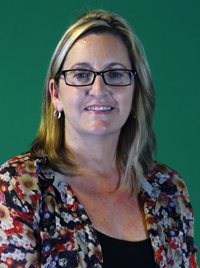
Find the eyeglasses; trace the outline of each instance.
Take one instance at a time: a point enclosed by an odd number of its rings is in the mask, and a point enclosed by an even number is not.
[[[62,75],[64,76],[65,83],[70,86],[74,86],[78,87],[91,85],[93,84],[96,77],[98,75],[102,76],[103,80],[106,85],[113,86],[126,86],[131,85],[133,81],[136,74],[137,73],[130,70],[122,69],[115,69],[98,72],[82,69],[73,69],[71,70],[66,70],[62,71]]]

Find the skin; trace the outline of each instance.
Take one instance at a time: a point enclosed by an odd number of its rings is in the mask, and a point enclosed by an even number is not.
[[[85,209],[95,228],[104,233],[117,238],[133,241],[145,239],[147,235],[144,225],[143,213],[137,198],[133,198],[130,194],[130,189],[118,194],[113,194],[117,186],[119,179],[119,174],[116,165],[116,151],[119,135],[122,127],[130,114],[134,92],[134,81],[131,85],[123,87],[115,87],[106,85],[101,76],[97,76],[93,85],[83,87],[67,86],[62,76],[59,83],[59,88],[56,87],[53,78],[49,84],[49,88],[54,106],[59,111],[64,111],[65,117],[65,140],[67,144],[74,153],[79,166],[85,169],[85,173],[75,178],[66,177],[66,181],[70,184]],[[126,46],[120,38],[109,34],[89,34],[77,40],[68,53],[64,63],[63,70],[81,68],[100,72],[101,71],[112,69],[132,69]],[[89,110],[88,107],[111,107],[111,110]],[[124,175],[122,171],[122,180]],[[121,215],[120,220],[118,215]]]

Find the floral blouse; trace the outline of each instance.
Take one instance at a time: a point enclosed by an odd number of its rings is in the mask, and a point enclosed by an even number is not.
[[[35,268],[39,267],[46,268],[61,267],[98,268],[103,267],[103,258],[101,246],[91,222],[71,187],[65,183],[64,176],[52,170],[48,164],[48,160],[46,156],[36,159],[28,153],[14,158],[4,164],[0,169],[0,268]],[[154,254],[155,267],[181,267],[194,268],[198,267],[196,256],[197,249],[194,245],[193,234],[194,223],[193,218],[193,213],[186,187],[183,181],[175,171],[156,161],[150,172],[143,177],[140,198],[144,205],[144,209],[146,224]]]

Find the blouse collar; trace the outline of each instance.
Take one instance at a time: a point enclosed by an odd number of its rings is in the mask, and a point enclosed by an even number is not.
[[[53,186],[61,193],[66,185],[65,176],[62,174],[51,169],[49,165],[48,164],[48,159],[46,155],[42,156],[44,157],[39,158],[35,161],[35,165],[36,171],[39,177],[44,180],[48,181],[52,181]],[[157,183],[151,183],[154,181],[147,180],[148,176],[148,174],[143,176],[141,184],[141,188],[140,195],[144,197],[144,191],[146,197],[146,193],[150,198],[156,199],[158,198],[161,191]],[[154,167],[152,167],[151,172],[152,173],[153,172],[154,174]]]

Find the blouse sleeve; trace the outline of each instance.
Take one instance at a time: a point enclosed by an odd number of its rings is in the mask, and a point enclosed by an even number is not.
[[[180,267],[197,268],[198,266],[196,255],[198,249],[195,247],[194,240],[194,219],[193,210],[191,205],[189,196],[187,188],[184,182],[177,172],[173,170],[166,166],[159,165],[160,172],[158,177],[161,189],[161,193],[157,204],[159,208],[160,213],[161,221],[160,225],[162,225],[163,231],[163,243],[167,250],[167,255],[168,263],[173,267]]]
[[[182,250],[185,251],[185,256],[187,256],[187,262],[185,259],[185,263],[188,263],[189,267],[190,268],[196,268],[200,267],[198,265],[197,258],[196,254],[198,250],[194,243],[194,216],[192,206],[189,198],[189,194],[186,186],[184,181],[182,179],[178,174],[175,174],[175,178],[178,191],[176,198],[177,197],[178,197],[181,214],[182,224],[183,241],[183,245],[185,245],[185,249]]]
[[[0,267],[24,267],[29,268],[36,267],[40,267],[39,230],[38,222],[39,217],[38,213],[39,201],[38,202],[39,196],[38,179],[34,171],[34,165],[31,161],[28,165],[24,165],[24,159],[17,159],[5,164],[0,168]]]
[[[142,192],[142,197],[145,202],[145,215],[147,223],[147,229],[152,242],[155,258],[155,267],[177,267],[197,268],[198,266],[196,255],[198,249],[195,247],[194,240],[194,220],[192,207],[191,205],[187,188],[184,182],[177,172],[169,167],[158,162],[155,162],[154,169],[148,174],[145,177],[151,185],[152,193],[146,191],[149,189]],[[159,192],[158,197],[152,196],[154,192]]]

